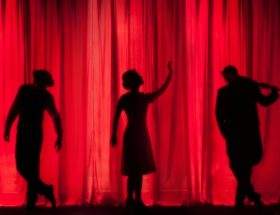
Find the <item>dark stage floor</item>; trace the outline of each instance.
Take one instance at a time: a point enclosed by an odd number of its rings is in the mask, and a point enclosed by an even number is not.
[[[257,214],[276,215],[280,215],[280,205],[276,206],[267,206],[262,209],[258,209],[253,207],[247,207],[243,209],[238,210],[232,207],[214,206],[200,206],[178,207],[149,207],[143,211],[139,211],[127,210],[122,207],[107,207],[103,206],[79,207],[60,207],[54,210],[50,208],[37,208],[33,211],[27,211],[23,208],[19,207],[14,208],[10,207],[4,207],[0,208],[0,215],[22,215],[29,214],[33,215],[37,214],[44,215],[103,215],[136,215],[140,214],[151,215],[232,215],[239,214],[250,215]]]

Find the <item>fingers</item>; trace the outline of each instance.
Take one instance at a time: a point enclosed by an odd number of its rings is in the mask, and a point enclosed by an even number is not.
[[[10,140],[10,132],[9,131],[5,129],[4,136],[4,140],[7,142],[11,141]]]
[[[61,139],[58,139],[55,144],[55,148],[57,152],[61,149],[62,145],[62,143]]]
[[[117,145],[117,142],[115,141],[111,141],[111,146],[113,147]]]
[[[117,145],[117,138],[114,136],[112,136],[110,142],[111,146],[113,147]]]
[[[10,139],[9,135],[5,135],[4,138],[5,141],[8,142],[10,141]]]
[[[169,68],[167,69],[172,69],[172,61],[168,61],[167,67]]]
[[[55,147],[57,152],[60,150],[62,145],[56,145]]]
[[[170,60],[167,65],[169,71],[168,78],[168,79],[172,79],[171,78],[173,71],[172,67],[172,63]]]

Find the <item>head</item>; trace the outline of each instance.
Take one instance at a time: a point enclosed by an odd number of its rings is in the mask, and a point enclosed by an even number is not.
[[[238,80],[239,79],[239,75],[237,70],[236,67],[235,67],[231,65],[230,65],[228,66],[227,66],[223,69],[222,74],[226,82],[229,83],[229,84],[234,82]]]
[[[54,82],[50,73],[46,70],[41,69],[39,70],[34,70],[33,73],[33,82],[35,85],[43,88],[50,87],[54,85]]]
[[[123,87],[128,90],[135,91],[137,91],[142,84],[144,83],[142,77],[137,73],[135,69],[132,69],[125,72],[122,77],[123,83]]]

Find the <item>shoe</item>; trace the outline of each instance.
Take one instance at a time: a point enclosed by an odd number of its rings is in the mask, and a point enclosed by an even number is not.
[[[142,209],[146,208],[146,206],[142,200],[140,199],[141,200],[136,200],[135,202],[135,206],[138,208]]]
[[[36,193],[34,193],[28,192],[27,195],[27,203],[26,210],[31,211],[35,208],[36,203],[38,199],[38,197]]]
[[[51,184],[50,187],[49,185],[45,193],[45,197],[51,202],[52,208],[56,208],[56,201],[54,196],[53,187]]]
[[[134,207],[135,203],[136,202],[132,199],[127,199],[125,203],[125,206],[126,208],[130,208]]]
[[[235,208],[238,209],[244,208],[245,195],[238,195],[237,197],[236,195],[235,202]]]
[[[236,210],[237,209],[241,209],[244,208],[244,203],[242,202],[236,202],[235,205]]]
[[[35,204],[36,206],[37,198],[36,201],[28,201],[27,203],[26,210],[29,211],[33,211],[35,208]]]
[[[254,201],[255,205],[259,208],[263,208],[264,206],[263,202],[259,199],[259,200]]]
[[[264,205],[262,201],[261,200],[261,195],[258,193],[254,193],[253,197],[248,199],[253,202],[254,202],[254,203],[258,208],[262,208]]]

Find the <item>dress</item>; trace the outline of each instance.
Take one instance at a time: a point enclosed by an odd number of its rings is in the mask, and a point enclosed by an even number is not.
[[[148,131],[146,124],[146,119],[148,104],[153,101],[152,94],[147,94],[136,92],[129,92],[121,97],[120,102],[122,109],[124,109],[128,119],[128,123],[125,131],[123,140],[122,163],[122,175],[142,175],[150,173],[156,170],[150,139]]]

